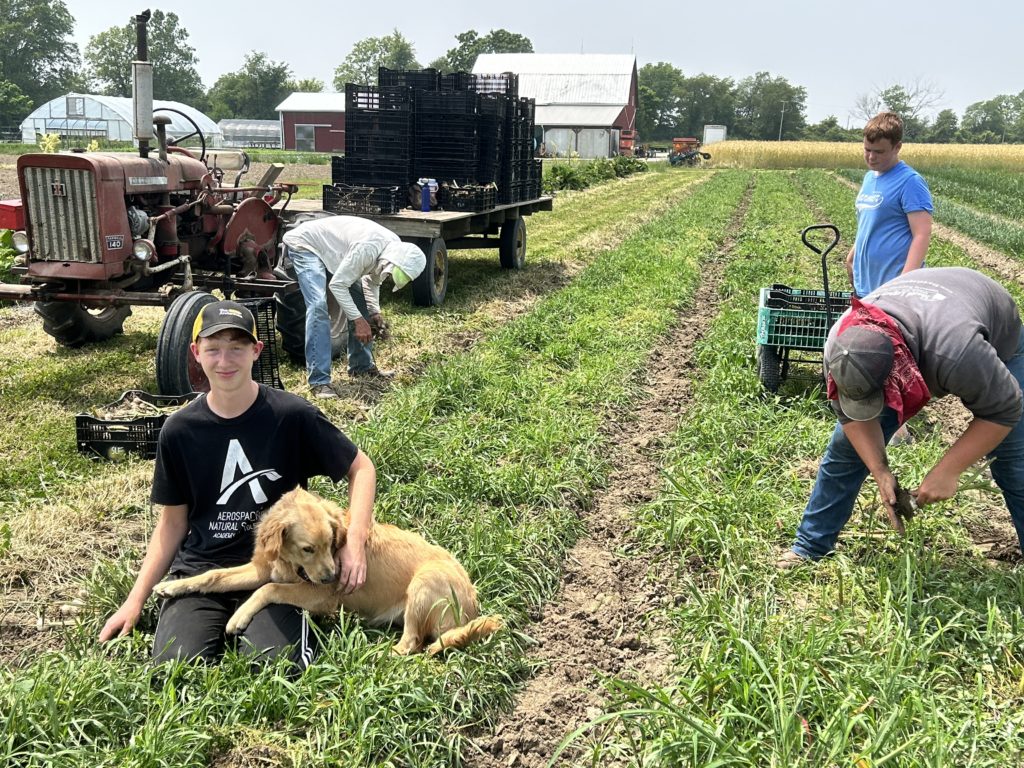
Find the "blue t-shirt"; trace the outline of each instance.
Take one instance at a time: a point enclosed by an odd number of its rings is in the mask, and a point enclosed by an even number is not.
[[[874,171],[867,172],[856,200],[857,226],[853,271],[856,294],[863,297],[885,283],[901,274],[905,265],[912,237],[907,214],[918,211],[933,212],[931,195],[924,178],[901,160],[890,171],[880,174]]]

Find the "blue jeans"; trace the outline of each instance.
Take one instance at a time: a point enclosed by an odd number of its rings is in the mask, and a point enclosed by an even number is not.
[[[837,424],[819,468],[815,484],[791,549],[803,558],[818,559],[833,551],[840,532],[850,518],[861,487],[868,474],[868,470],[843,432],[841,425]],[[994,459],[991,468],[993,478],[1003,494],[1020,542],[1024,544],[1024,419],[1020,419],[1002,442],[990,454]],[[1016,354],[1005,364],[1024,391],[1024,331],[1021,338]],[[889,441],[897,428],[896,412],[886,406],[880,418],[885,441]]]
[[[297,281],[306,306],[305,353],[308,381],[310,387],[330,383],[332,354],[331,327],[327,298],[329,276],[324,264],[318,256],[311,252],[288,249],[288,255],[294,267]],[[363,371],[373,367],[372,343],[362,343],[355,337],[355,322],[348,321],[348,368],[350,373]],[[366,316],[367,309],[361,285],[358,281],[349,287],[349,292],[358,309]]]

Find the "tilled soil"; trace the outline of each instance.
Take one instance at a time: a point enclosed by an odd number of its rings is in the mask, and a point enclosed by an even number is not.
[[[668,636],[660,631],[653,614],[675,600],[670,590],[671,576],[663,565],[631,550],[631,510],[652,500],[661,484],[660,469],[665,442],[691,406],[695,348],[717,311],[721,259],[705,263],[703,278],[693,305],[696,309],[684,312],[652,356],[645,375],[645,397],[632,412],[620,413],[604,430],[615,448],[614,469],[607,488],[586,514],[587,534],[568,552],[562,592],[555,601],[545,607],[539,620],[524,631],[536,641],[533,655],[542,667],[517,696],[515,709],[490,732],[477,735],[465,760],[470,768],[537,768],[548,764],[564,737],[600,714],[605,700],[601,686],[601,676],[618,676],[646,685],[665,684],[673,653]],[[581,750],[570,745],[558,758],[558,764],[573,765],[581,759]],[[743,219],[747,205],[745,200],[733,222],[733,231]]]

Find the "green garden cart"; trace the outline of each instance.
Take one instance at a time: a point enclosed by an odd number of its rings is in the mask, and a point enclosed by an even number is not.
[[[757,326],[757,368],[759,379],[766,390],[775,394],[783,382],[791,376],[791,363],[813,363],[819,367],[816,377],[820,379],[823,347],[832,324],[850,305],[851,291],[829,291],[827,258],[840,240],[839,229],[832,223],[808,226],[800,233],[803,244],[821,257],[823,290],[794,289],[782,284],[775,284],[760,290]],[[811,242],[809,235],[817,231],[829,231],[832,237],[831,242],[823,249]]]

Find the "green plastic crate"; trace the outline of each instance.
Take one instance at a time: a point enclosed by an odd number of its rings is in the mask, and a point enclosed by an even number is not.
[[[826,308],[824,291],[795,289],[778,284],[761,289],[758,312],[757,343],[775,347],[809,351],[822,350],[829,330],[829,319]],[[847,291],[830,291],[829,304],[832,314],[831,319],[833,323],[849,306],[851,293]]]

